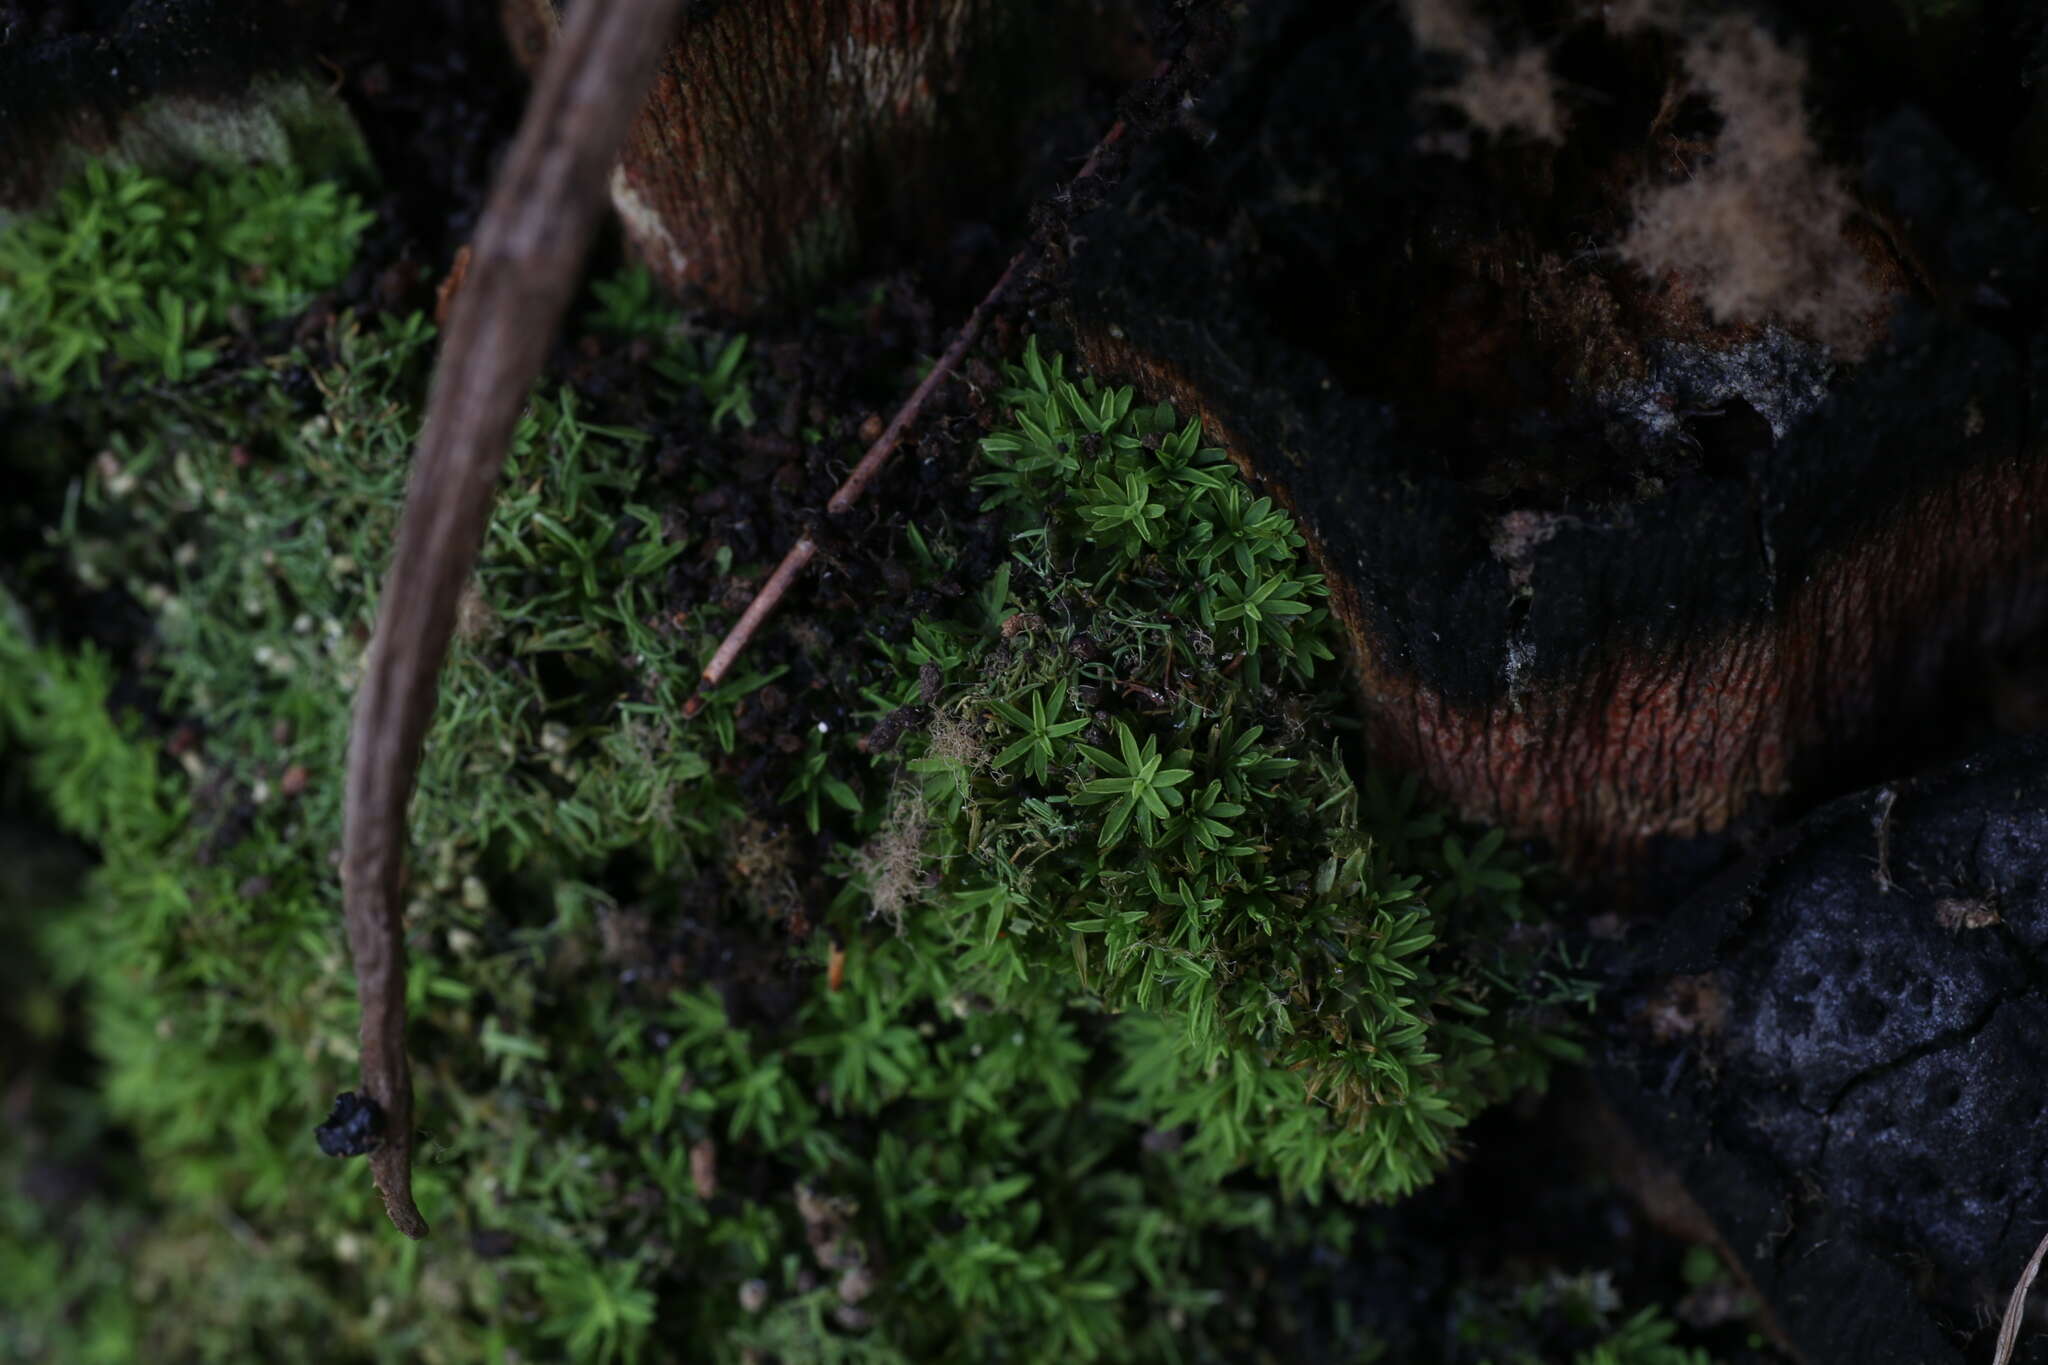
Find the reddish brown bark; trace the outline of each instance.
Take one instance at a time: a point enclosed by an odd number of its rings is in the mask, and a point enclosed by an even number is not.
[[[1943,700],[1947,664],[1987,640],[2012,639],[2040,626],[2048,601],[2048,544],[2041,509],[2048,506],[2048,449],[2036,448],[2011,465],[1963,470],[1954,479],[1902,502],[1885,524],[1831,552],[1769,617],[1702,630],[1675,648],[1643,650],[1604,640],[1599,661],[1582,673],[1486,704],[1452,703],[1384,656],[1362,625],[1355,592],[1338,590],[1372,750],[1452,796],[1468,816],[1549,838],[1567,863],[1591,871],[1616,851],[1630,862],[1653,837],[1694,837],[1723,830],[1758,798],[1785,795],[1803,775],[1884,744],[1887,727],[1911,724]]]
[[[1403,659],[1368,608],[1368,588],[1317,532],[1344,514],[1270,442],[1248,432],[1235,396],[1191,375],[1177,358],[1145,350],[1119,324],[1078,324],[1075,336],[1089,369],[1166,398],[1193,414],[1249,475],[1298,513],[1331,588],[1360,702],[1369,749],[1377,759],[1419,775],[1468,817],[1550,840],[1566,865],[1585,871],[1636,864],[1655,838],[1689,838],[1723,830],[1757,799],[1783,795],[1838,762],[1865,759],[1898,727],[1897,744],[1913,745],[1912,725],[1954,691],[1957,670],[1986,664],[2000,643],[2023,638],[2048,621],[2048,445],[2036,440],[2006,458],[1970,463],[1959,415],[1954,448],[1926,452],[1930,465],[1953,464],[1952,472],[1898,498],[1882,520],[1823,552],[1800,582],[1784,584],[1774,609],[1748,619],[1703,623],[1675,643],[1640,649],[1621,632],[1589,634],[1576,643],[1591,655],[1585,667],[1483,700],[1460,700]],[[1666,553],[1620,530],[1609,546],[1614,574],[1625,577],[1630,556]],[[1536,593],[1545,588],[1540,547],[1531,578]],[[1512,646],[1510,641],[1474,639],[1473,650]]]
[[[942,244],[956,213],[997,189],[1018,160],[1017,131],[1031,116],[1070,93],[1077,49],[1070,44],[1082,6],[1061,4],[1031,11],[992,0],[769,0],[755,5],[726,4],[689,23],[664,58],[652,98],[636,124],[611,182],[613,202],[636,253],[668,288],[733,311],[746,311],[796,296],[876,243],[892,242],[917,250]],[[551,0],[516,0],[508,11],[516,48],[527,50]]]

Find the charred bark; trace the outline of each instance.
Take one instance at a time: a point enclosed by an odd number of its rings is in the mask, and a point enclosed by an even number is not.
[[[1801,249],[1829,253],[1868,302],[1825,319],[1716,317],[1712,265],[1650,273],[1622,257],[1642,193],[1695,175],[1716,156],[1714,111],[1688,81],[1689,31],[1617,34],[1581,25],[1553,47],[1558,79],[1592,92],[1558,142],[1530,133],[1478,139],[1445,100],[1446,76],[1396,15],[1302,4],[1261,10],[1189,137],[1147,152],[1108,204],[1076,221],[1065,321],[1090,368],[1195,411],[1247,472],[1299,514],[1349,636],[1368,745],[1377,759],[1420,773],[1468,816],[1545,838],[1580,873],[1722,856],[1692,841],[1726,832],[1779,796],[1836,792],[1900,759],[1994,664],[1998,651],[2048,622],[2048,335],[2041,329],[2042,235],[1934,125],[1891,91],[1860,93],[1869,120],[1828,141],[1807,129],[1815,177],[1839,162],[1856,207]],[[1766,252],[1778,224],[1754,224]]]

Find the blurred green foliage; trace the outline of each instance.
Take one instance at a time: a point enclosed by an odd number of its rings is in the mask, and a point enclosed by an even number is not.
[[[124,372],[177,382],[214,364],[222,334],[296,313],[316,293],[340,283],[354,257],[357,240],[374,218],[331,180],[308,183],[290,165],[203,171],[182,185],[127,167],[91,162],[48,210],[20,218],[0,228],[0,385],[18,383],[45,400],[95,385]]]

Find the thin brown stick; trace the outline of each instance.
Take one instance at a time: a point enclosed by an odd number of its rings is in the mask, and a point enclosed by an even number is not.
[[[2048,1236],[2044,1236],[2035,1249],[2009,1299],[1997,1341],[1993,1365],[2007,1365],[2015,1350],[2024,1320],[2027,1297],[2048,1253]]]
[[[858,502],[944,379],[953,373],[980,333],[994,305],[1005,292],[1030,253],[1028,246],[1013,256],[996,283],[982,299],[937,362],[893,416],[890,422],[827,503],[827,511],[833,516],[845,515]]]
[[[401,888],[407,809],[461,592],[477,561],[500,470],[518,417],[569,298],[605,198],[607,175],[652,76],[679,0],[587,0],[574,6],[551,51],[477,230],[469,267],[438,360],[399,532],[353,717],[345,790],[342,880],[347,935],[359,982],[362,1091],[381,1109],[383,1134],[371,1155],[372,1173],[394,1226],[411,1238],[428,1231],[412,1197],[413,1097],[405,1043],[406,997]]]
[[[703,671],[704,686],[715,687],[729,670],[750,637],[816,553],[816,543],[808,536],[803,536],[794,544],[725,638],[713,658]]]
[[[838,516],[853,508],[942,381],[951,374],[976,339],[990,311],[1031,251],[1028,247],[1015,254],[998,281],[973,312],[952,343],[904,403],[826,505],[830,513]],[[724,638],[700,677],[703,690],[719,686],[756,632],[814,556],[817,544],[806,534],[794,544]],[[693,715],[702,705],[702,691],[686,704],[685,715]]]
[[[851,510],[868,489],[942,382],[955,372],[1016,276],[1034,252],[1028,244],[1012,257],[993,287],[984,295],[952,341],[826,504],[829,515],[840,516]],[[713,688],[721,683],[760,626],[816,552],[815,542],[806,534],[790,550],[722,641],[702,674],[702,688]],[[1119,119],[1095,147],[1073,180],[1078,181],[1094,176],[1105,153],[1125,135],[1126,123]],[[701,693],[686,706],[686,714],[694,714],[702,703]]]

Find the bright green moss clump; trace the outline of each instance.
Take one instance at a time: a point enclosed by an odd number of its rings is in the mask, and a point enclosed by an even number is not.
[[[719,459],[657,475],[646,437],[548,384],[524,421],[451,663],[415,806],[407,928],[420,1130],[419,1194],[436,1236],[415,1246],[386,1229],[361,1164],[318,1157],[310,1131],[355,1075],[355,1004],[332,868],[347,712],[394,527],[434,333],[419,316],[366,325],[343,314],[320,351],[276,354],[137,404],[78,402],[5,430],[76,479],[6,565],[23,592],[0,600],[0,827],[55,823],[100,860],[73,907],[0,921],[23,991],[3,1001],[10,1122],[0,1134],[0,1358],[30,1360],[1257,1361],[1314,1341],[1370,1361],[1385,1345],[1353,1317],[1352,1256],[1399,1262],[1358,1210],[1292,1193],[1385,1197],[1425,1181],[1466,1117],[1541,1073],[1568,998],[1500,841],[1452,832],[1398,783],[1353,784],[1339,747],[1323,600],[1291,526],[1169,415],[1068,380],[1030,352],[983,473],[1018,535],[1005,568],[894,643],[862,646],[858,624],[787,615],[781,655],[683,715],[699,669],[744,599],[732,553],[682,514],[731,475]],[[646,321],[665,410],[695,413],[697,441],[777,409],[735,339],[686,337],[630,283],[600,290],[601,330]],[[792,669],[853,723],[762,734],[772,685]],[[971,528],[936,510],[899,547],[912,575],[936,584]],[[72,385],[86,363],[15,335],[16,357],[42,383]],[[131,273],[170,272],[188,307],[217,298],[206,276],[152,257]],[[891,751],[858,738],[889,716],[905,741]],[[111,178],[75,214],[120,212]],[[55,1190],[50,1169],[91,1173]]]
[[[1132,392],[1071,381],[1032,344],[998,400],[1012,420],[981,443],[995,471],[978,480],[1013,517],[1014,559],[983,592],[978,621],[921,624],[913,646],[891,651],[901,678],[888,701],[907,705],[939,684],[888,839],[918,838],[941,882],[873,854],[877,896],[915,939],[942,942],[959,982],[1006,1008],[1073,998],[1120,1015],[1121,1082],[1140,1110],[1161,1126],[1189,1125],[1189,1152],[1215,1177],[1250,1162],[1299,1191],[1330,1183],[1349,1198],[1382,1198],[1414,1190],[1441,1165],[1456,1128],[1496,1099],[1542,1079],[1544,1054],[1567,1049],[1538,1013],[1543,957],[1504,946],[1531,915],[1498,833],[1473,842],[1415,806],[1413,784],[1352,781],[1332,725],[1345,703],[1330,660],[1329,617],[1291,518],[1249,491],[1224,456],[1164,407],[1135,406]]]
[[[172,760],[110,709],[117,673],[97,654],[37,645],[16,613],[0,625],[0,746],[22,755],[53,816],[103,857],[86,901],[37,936],[58,983],[82,996],[104,1073],[79,1141],[120,1126],[136,1154],[82,1211],[11,1198],[0,1275],[30,1296],[0,1331],[3,1353],[25,1359],[477,1359],[482,1345],[534,1359],[740,1360],[752,1348],[782,1360],[1243,1359],[1242,1246],[1341,1243],[1349,1231],[1258,1189],[1219,1188],[1187,1151],[1146,1143],[1150,1125],[1100,1064],[1093,1022],[1050,999],[996,1012],[966,1002],[950,965],[891,933],[851,942],[842,991],[807,973],[793,1015],[741,1024],[704,985],[653,995],[620,988],[618,966],[678,885],[767,856],[729,781],[713,774],[731,704],[683,725],[679,701],[720,623],[684,636],[647,628],[660,563],[686,548],[635,504],[635,442],[579,421],[567,400],[545,400],[529,425],[492,532],[483,596],[451,668],[417,808],[418,881],[408,916],[424,1144],[419,1182],[438,1235],[422,1249],[387,1234],[359,1166],[315,1156],[309,1129],[353,1072],[353,1002],[331,873],[342,728],[369,607],[368,570],[390,538],[426,327],[416,322],[351,334],[316,416],[299,419],[266,379],[240,394],[272,452],[253,464],[226,431],[184,420],[119,439],[82,488],[72,571],[149,604],[158,640],[146,672],[171,714],[205,717],[206,735]],[[761,933],[755,883],[676,908],[744,944]],[[0,1155],[12,1192],[27,1152]]]
[[[333,182],[307,183],[292,166],[201,172],[188,184],[175,184],[137,170],[95,162],[43,212],[0,226],[0,391],[19,383],[45,399],[98,384],[115,368],[174,382],[214,364],[224,331],[290,315],[343,278],[372,216]]]

